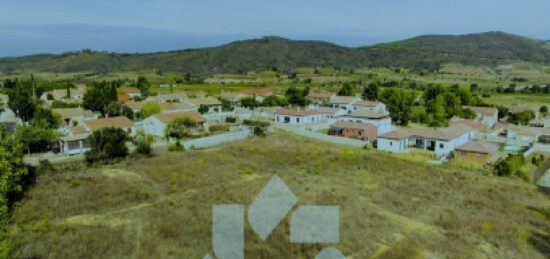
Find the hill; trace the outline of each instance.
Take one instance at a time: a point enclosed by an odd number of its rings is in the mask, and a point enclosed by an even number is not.
[[[387,66],[425,67],[436,66],[446,63],[459,63],[467,65],[493,65],[521,61],[540,63],[550,63],[550,43],[547,42],[501,32],[486,32],[488,33],[461,35],[457,36],[449,35],[432,35],[422,36],[400,41],[360,48],[371,59],[377,59],[376,64]]]
[[[439,166],[405,160],[381,152],[330,145],[277,132],[265,138],[256,138],[208,149],[171,153],[159,150],[152,158],[129,158],[119,164],[89,167],[72,164],[52,172],[43,173],[15,211],[7,236],[16,249],[11,258],[201,258],[212,251],[212,204],[251,204],[257,194],[275,174],[284,180],[299,201],[292,211],[303,205],[338,205],[340,213],[340,243],[327,245],[309,245],[291,244],[289,238],[290,212],[264,242],[245,222],[245,252],[247,258],[312,258],[324,247],[333,246],[352,258],[548,258],[550,254],[548,231],[550,227],[550,200],[533,186],[519,180],[485,175],[478,169],[449,165]]]
[[[97,72],[103,73],[121,71],[157,69],[167,71],[189,72],[198,75],[209,75],[215,73],[243,73],[249,71],[257,71],[274,67],[282,71],[288,72],[297,67],[333,66],[343,68],[354,68],[368,66],[396,66],[434,68],[446,63],[460,63],[470,65],[491,65],[521,61],[541,63],[550,63],[550,43],[500,32],[455,36],[422,36],[402,41],[357,48],[349,48],[321,41],[296,41],[275,37],[266,37],[258,39],[239,41],[217,47],[142,54],[127,54],[87,51],[73,52],[57,55],[46,54],[0,59],[0,71],[7,75],[16,72]]]

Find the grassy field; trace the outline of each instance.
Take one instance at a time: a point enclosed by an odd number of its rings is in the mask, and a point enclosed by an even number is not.
[[[486,176],[482,171],[451,166],[441,167],[402,159],[373,150],[352,149],[330,145],[277,132],[265,138],[256,138],[208,149],[173,153],[158,151],[153,158],[130,158],[116,165],[90,167],[68,166],[40,175],[36,183],[16,210],[7,236],[17,248],[13,257],[26,258],[201,258],[211,252],[211,205],[216,204],[250,204],[255,196],[273,175],[281,176],[298,198],[298,205],[338,205],[340,209],[340,243],[333,245],[352,258],[544,258],[550,256],[548,232],[550,228],[550,199],[534,187],[516,179]],[[247,258],[313,258],[325,245],[293,245],[289,243],[289,220],[288,215],[266,241],[262,242],[246,223],[245,232],[245,251]]]
[[[500,105],[511,108],[526,109],[530,109],[536,112],[542,105],[550,106],[550,95],[540,94],[492,94],[491,97],[482,99],[486,102],[490,104]]]

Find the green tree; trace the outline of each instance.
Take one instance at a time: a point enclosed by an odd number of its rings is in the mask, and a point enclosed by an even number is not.
[[[340,89],[337,94],[339,96],[353,96],[355,95],[354,90],[352,85],[348,83],[344,83],[344,84]]]
[[[291,86],[293,87],[288,88],[285,93],[285,97],[287,98],[287,103],[293,105],[301,106],[305,106],[309,104],[310,102],[307,97],[309,93],[309,87],[307,87],[301,90],[295,87],[295,86]]]
[[[203,104],[201,104],[198,109],[198,112],[202,114],[208,113],[209,109],[209,107]]]
[[[370,82],[364,89],[363,93],[362,94],[363,99],[368,100],[378,100],[379,93],[378,84],[375,82]]]
[[[3,221],[7,220],[15,202],[21,198],[27,181],[29,176],[28,170],[23,161],[23,149],[21,143],[13,139],[4,129],[0,127],[0,220]]]
[[[64,96],[68,99],[71,98],[71,91],[72,85],[71,83],[67,81],[65,88],[66,86],[66,96]]]
[[[17,128],[14,137],[18,143],[24,146],[26,150],[29,154],[31,153],[42,152],[46,151],[51,150],[53,144],[57,142],[59,138],[56,132],[52,129],[50,129],[33,125],[23,126]]]
[[[165,131],[165,137],[168,138],[175,138],[179,140],[187,136],[188,136],[190,131],[196,129],[197,125],[198,126],[197,122],[193,119],[188,117],[181,117],[183,118],[178,118],[173,121],[166,126]]]
[[[222,104],[222,111],[226,112],[229,111],[233,111],[234,109],[232,102],[226,99],[222,98],[220,98],[220,100]]]
[[[390,112],[390,115],[393,121],[398,125],[406,126],[409,122],[410,110],[413,105],[416,98],[416,94],[414,92],[399,88],[389,88],[383,92],[380,96],[380,100],[386,104]]]
[[[25,122],[31,120],[34,113],[37,107],[37,101],[33,93],[33,86],[34,82],[26,80],[24,81],[16,81],[15,86],[7,91],[9,99],[8,104],[9,108],[13,110],[15,114],[21,118]]]
[[[544,105],[539,108],[539,112],[544,115],[546,115],[548,112],[548,107],[545,105]]]
[[[131,108],[124,104],[119,102],[112,102],[107,106],[106,111],[108,116],[125,116],[130,119],[134,120],[134,112]]]
[[[162,111],[162,107],[158,104],[156,103],[151,102],[144,104],[140,112],[142,120],[143,119],[145,119],[151,116],[159,113]]]
[[[249,109],[253,109],[252,110],[259,106],[259,103],[256,101],[254,97],[244,97],[246,98],[242,98],[241,101],[240,100],[242,106]]]
[[[140,90],[141,94],[141,95],[145,97],[149,95],[149,91],[150,85],[149,81],[144,77],[143,76],[139,76],[136,83],[136,87]]]
[[[99,162],[106,162],[118,158],[125,158],[128,154],[128,149],[126,145],[126,141],[130,139],[127,134],[123,129],[119,128],[109,127],[111,128],[103,128],[93,132],[88,138],[91,148],[91,150],[85,153],[86,160],[90,163]]]
[[[117,101],[116,85],[104,81],[99,83],[93,83],[92,86],[86,92],[83,99],[83,103],[84,107],[90,110],[94,111],[99,112],[105,117],[107,113],[107,106],[112,102]]]
[[[433,120],[430,125],[430,126],[435,127],[440,127],[445,125],[447,117],[446,118],[445,103],[444,96],[440,95],[438,96],[437,96],[433,105],[433,110],[434,108],[433,115]]]

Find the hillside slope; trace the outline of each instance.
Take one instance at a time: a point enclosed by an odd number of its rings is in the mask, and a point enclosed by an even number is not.
[[[515,179],[488,176],[475,169],[440,166],[400,159],[380,151],[355,149],[313,141],[278,132],[265,138],[255,138],[208,149],[179,152],[156,151],[152,158],[130,158],[116,165],[88,167],[71,164],[54,172],[43,173],[15,211],[7,236],[16,247],[12,258],[201,258],[212,251],[212,204],[242,204],[248,207],[260,191],[274,175],[280,176],[297,197],[298,203],[265,241],[260,239],[245,219],[245,258],[313,258],[324,247],[335,247],[351,258],[548,258],[550,251],[548,231],[550,227],[550,199],[531,185]],[[338,244],[314,245],[291,244],[289,240],[290,215],[302,205],[339,205],[340,221],[340,240]]]
[[[521,61],[543,63],[550,63],[550,43],[500,32],[455,36],[422,36],[402,41],[357,48],[349,48],[321,41],[296,41],[275,37],[266,37],[259,39],[239,41],[217,47],[142,54],[126,54],[86,51],[54,55],[44,54],[13,58],[0,58],[0,72],[7,74],[24,71],[57,72],[106,72],[159,69],[165,71],[189,72],[194,74],[205,75],[216,73],[242,73],[248,71],[256,71],[274,67],[282,71],[288,72],[297,67],[333,66],[343,68],[354,68],[366,66],[399,66],[433,68],[449,62],[473,65],[491,65]]]
[[[445,35],[430,35],[417,37],[406,40],[360,48],[369,58],[376,59],[379,65],[400,66],[436,66],[441,64],[450,62],[471,65],[483,64],[484,65],[492,65],[518,61],[524,61],[540,63],[546,63],[550,62],[550,43],[501,32],[490,32],[486,33],[462,35],[457,36]]]

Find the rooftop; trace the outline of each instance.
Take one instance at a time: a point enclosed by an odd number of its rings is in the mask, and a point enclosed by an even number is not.
[[[330,126],[333,128],[342,128],[351,129],[370,130],[377,130],[377,127],[371,124],[367,123],[359,123],[351,122],[337,121],[337,122]]]
[[[413,137],[417,137],[429,139],[450,140],[454,139],[463,135],[467,133],[476,130],[465,124],[458,124],[446,128],[434,129],[422,129],[412,128],[400,129],[381,135],[380,138],[395,139],[400,139]]]
[[[195,120],[196,122],[201,123],[205,122],[206,120],[200,113],[196,112],[192,111],[194,112],[181,112],[163,113],[152,115],[157,118],[161,121],[165,123],[170,123],[179,118],[190,118]]]
[[[456,147],[456,150],[463,151],[480,153],[489,154],[495,153],[498,149],[500,147],[496,144],[488,142],[478,141],[471,141],[463,145]]]
[[[333,96],[329,101],[330,104],[350,104],[358,100],[360,100],[360,98],[353,96]]]
[[[98,119],[84,121],[84,123],[87,127],[93,131],[103,128],[107,127],[111,127],[126,128],[131,127],[133,126],[133,122],[129,119],[127,117],[121,116],[117,116],[119,117],[114,117]]]
[[[281,108],[275,112],[279,115],[301,116],[307,116],[312,115],[319,114],[319,112],[315,110],[305,110],[299,109],[285,108]]]
[[[199,98],[187,99],[186,101],[189,103],[197,106],[202,105],[208,105],[206,106],[215,105],[221,105],[221,103],[218,99],[211,97],[207,97],[203,98]]]

